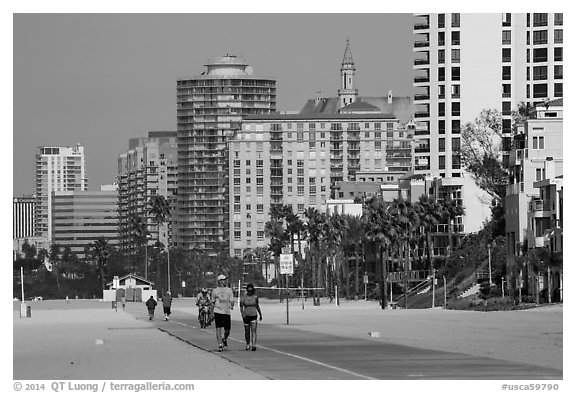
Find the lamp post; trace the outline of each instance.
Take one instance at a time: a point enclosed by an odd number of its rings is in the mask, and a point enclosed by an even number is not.
[[[491,263],[491,243],[488,243],[488,258],[489,282],[491,288],[493,284],[492,282]]]

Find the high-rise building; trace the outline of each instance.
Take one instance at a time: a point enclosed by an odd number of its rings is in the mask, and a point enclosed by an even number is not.
[[[20,238],[28,238],[34,236],[34,219],[36,200],[35,196],[21,196],[23,197],[14,198],[13,203],[13,239]]]
[[[52,195],[52,242],[63,247],[67,247],[82,260],[90,256],[90,249],[97,239],[103,238],[112,246],[117,246],[119,242],[118,237],[118,202],[116,185],[101,186],[101,191],[55,191]]]
[[[224,247],[228,246],[229,233],[228,142],[241,128],[240,123],[245,116],[273,113],[276,108],[276,80],[252,76],[252,69],[243,58],[229,55],[209,60],[203,73],[195,77],[178,79],[177,84],[178,174],[178,195],[176,225],[177,245],[186,249],[197,248],[204,250],[208,255],[213,255]]]
[[[120,154],[118,161],[118,173],[117,177],[118,187],[119,244],[120,249],[129,252],[134,251],[137,244],[134,239],[133,217],[139,217],[145,225],[151,236],[149,241],[152,245],[156,240],[160,240],[165,245],[173,241],[172,231],[173,225],[168,224],[168,229],[156,225],[153,218],[148,213],[148,203],[152,196],[163,196],[169,202],[173,216],[175,204],[174,200],[177,188],[177,150],[176,131],[150,131],[147,137],[131,138],[129,142],[129,150]]]
[[[271,206],[292,205],[294,213],[301,214],[309,207],[324,210],[326,201],[336,197],[338,184],[345,180],[354,182],[358,171],[370,171],[384,178],[387,172],[387,146],[393,146],[399,123],[392,115],[379,112],[357,113],[347,112],[336,114],[281,114],[249,116],[244,119],[242,129],[230,143],[230,234],[230,253],[239,257],[246,248],[264,247],[269,243],[264,234],[265,222],[269,220]],[[390,177],[397,173],[389,172]]]
[[[85,171],[85,164],[84,147],[78,145],[74,147],[39,147],[36,156],[36,166],[35,170],[36,182],[36,207],[34,223],[35,231],[36,236],[45,238],[51,241],[52,235],[52,219],[51,215],[52,209],[52,193],[58,191],[68,191],[87,190],[88,182]]]
[[[460,129],[466,122],[473,122],[483,109],[496,109],[502,112],[502,128],[504,136],[502,146],[503,163],[507,166],[512,132],[512,112],[520,102],[531,104],[562,96],[563,66],[563,15],[554,13],[544,14],[537,13],[523,14],[469,14],[447,13],[443,14],[416,14],[414,28],[414,80],[417,127],[423,131],[416,132],[416,144],[421,147],[415,157],[415,173],[439,178],[444,194],[463,201],[467,213],[462,218],[464,232],[476,232],[490,215],[490,199],[475,184],[470,175],[464,171],[460,156]]]

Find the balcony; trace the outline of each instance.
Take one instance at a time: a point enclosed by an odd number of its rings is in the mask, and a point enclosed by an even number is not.
[[[425,21],[427,22],[418,22],[414,24],[414,30],[425,30],[430,28],[429,22]]]
[[[430,95],[428,94],[415,94],[414,97],[414,101],[428,100],[430,99]]]
[[[430,147],[428,146],[419,146],[415,148],[415,153],[430,153]]]
[[[414,42],[414,48],[425,48],[429,47],[429,41],[418,41]]]
[[[430,117],[430,112],[428,111],[416,111],[414,115],[415,118],[426,118]]]
[[[430,80],[429,76],[416,76],[418,77],[414,77],[414,83],[426,83],[430,82]]]
[[[531,212],[547,212],[551,210],[552,205],[551,200],[546,200],[537,199],[530,201],[528,204],[528,210]]]
[[[418,66],[419,65],[429,65],[430,63],[429,59],[415,59],[414,61],[414,65]]]

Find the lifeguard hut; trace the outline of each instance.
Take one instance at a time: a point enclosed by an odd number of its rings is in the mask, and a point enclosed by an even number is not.
[[[140,276],[131,273],[121,277],[115,276],[114,279],[106,284],[108,289],[104,290],[103,299],[105,301],[120,301],[124,297],[126,302],[140,302],[144,299],[147,299],[152,296],[157,299],[157,291],[152,288],[154,283]]]

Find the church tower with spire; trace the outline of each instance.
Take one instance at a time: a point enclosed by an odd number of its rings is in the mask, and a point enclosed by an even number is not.
[[[354,88],[354,80],[356,69],[352,56],[350,47],[349,38],[347,38],[347,42],[341,68],[341,87],[338,91],[338,99],[340,108],[355,102],[358,96],[358,90]]]

